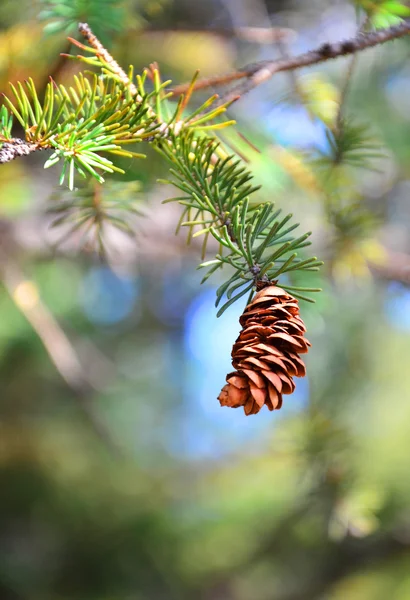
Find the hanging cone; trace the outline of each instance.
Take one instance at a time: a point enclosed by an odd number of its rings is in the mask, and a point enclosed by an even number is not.
[[[237,370],[227,375],[226,382],[218,398],[221,405],[235,408],[243,406],[246,415],[257,414],[265,403],[270,411],[282,408],[282,394],[291,394],[295,388],[293,376],[301,377],[305,376],[305,365],[298,355],[307,352],[310,344],[304,336],[306,329],[303,321],[299,315],[299,307],[296,299],[279,287],[270,285],[257,293],[240,318],[240,323],[243,328],[232,349],[232,365]]]

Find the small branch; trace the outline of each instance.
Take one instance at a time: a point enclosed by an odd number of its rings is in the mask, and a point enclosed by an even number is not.
[[[110,71],[124,86],[128,88],[131,94],[139,103],[143,103],[144,99],[139,92],[137,87],[122,68],[116,61],[95,35],[87,23],[78,23],[78,30],[94,51],[103,67]],[[156,114],[151,106],[147,105],[147,115],[154,118],[160,126],[159,131],[163,137],[166,137],[171,129],[175,133],[179,132],[181,125],[181,121],[177,121],[171,125],[173,127],[168,127],[166,123],[162,122],[159,114]],[[159,71],[157,63],[153,63],[150,68],[145,70],[153,79],[155,77],[154,72],[156,71],[159,78]],[[91,50],[73,38],[68,38],[71,43],[84,50],[88,51]],[[68,58],[84,58],[74,56],[62,54]],[[153,141],[154,137],[148,136],[145,141]]]
[[[339,107],[336,119],[336,132],[341,133],[343,129],[343,123],[346,103],[350,88],[351,84],[352,77],[357,65],[358,58],[358,54],[354,54],[351,58],[350,62],[347,69],[343,85],[340,96]],[[369,17],[366,18],[360,27],[358,32],[358,36],[364,33],[369,23]]]
[[[354,54],[350,60],[345,77],[344,83],[341,92],[340,96],[339,107],[336,119],[336,132],[340,134],[343,129],[343,123],[346,103],[348,95],[353,74],[357,64],[358,56],[357,54]]]
[[[31,143],[17,138],[13,138],[9,140],[4,142],[3,143],[0,149],[0,165],[11,161],[19,157],[26,156],[38,150],[42,149],[36,144]]]
[[[288,72],[289,78],[293,91],[295,95],[301,102],[308,114],[310,119],[313,121],[315,116],[313,112],[306,101],[306,96],[300,84],[298,74],[292,70]],[[282,40],[278,40],[276,45],[281,55],[281,60],[288,60],[291,58],[285,45]]]
[[[103,45],[93,33],[87,23],[79,23],[78,28],[79,32],[96,52],[99,57],[109,66],[112,71],[120,80],[124,85],[129,88],[132,95],[137,97],[138,102],[143,100],[138,94],[137,88],[130,80],[125,72],[106,49]],[[75,40],[71,39],[73,43],[80,46]]]
[[[325,43],[317,49],[294,57],[262,62],[246,66],[239,71],[220,76],[199,80],[195,85],[196,90],[203,89],[214,86],[223,85],[242,79],[246,79],[245,83],[235,88],[224,97],[223,102],[233,101],[269,79],[278,72],[291,71],[301,68],[310,66],[343,56],[350,55],[410,34],[410,22],[406,21],[393,27],[367,33],[361,33],[352,39],[333,43]],[[173,88],[174,95],[185,93],[188,87],[188,83]]]
[[[196,82],[194,86],[194,91],[205,89],[216,86],[222,86],[251,76],[255,72],[251,69],[256,66],[255,64],[246,66],[241,70],[226,74],[201,79]],[[170,88],[174,96],[185,94],[188,90],[190,83],[185,83]]]

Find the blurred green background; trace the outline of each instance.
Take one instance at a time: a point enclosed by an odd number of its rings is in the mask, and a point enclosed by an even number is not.
[[[2,270],[0,286],[0,600],[373,600],[410,599],[410,171],[409,40],[404,39],[361,54],[353,74],[345,109],[352,117],[371,126],[383,152],[372,170],[353,170],[338,180],[347,209],[331,222],[312,155],[327,151],[326,126],[335,116],[348,65],[346,58],[298,73],[296,79],[284,73],[256,89],[230,110],[239,131],[261,150],[259,154],[233,130],[222,138],[245,155],[263,188],[260,196],[295,214],[303,231],[312,230],[314,253],[325,260],[323,271],[302,283],[324,288],[315,305],[301,304],[312,347],[307,359],[308,375],[278,413],[264,412],[247,419],[242,412],[220,407],[216,398],[230,369],[230,349],[239,331],[238,318],[244,305],[234,306],[217,321],[214,302],[217,279],[200,288],[199,246],[186,247],[183,236],[174,238],[179,207],[159,204],[173,193],[155,181],[166,172],[152,152],[145,161],[125,161],[126,177],[107,182],[106,198],[132,197],[145,214],[135,218],[136,241],[108,228],[109,265],[100,262],[88,246],[82,252],[77,234],[57,245],[62,232],[51,227],[50,207],[69,196],[58,188],[58,170],[44,171],[42,153],[0,167],[0,241]],[[203,76],[226,72],[255,61],[305,51],[323,42],[348,38],[358,30],[353,4],[341,1],[152,0],[40,2],[0,0],[0,90],[7,93],[8,83],[33,77],[40,89],[50,75],[67,85],[79,66],[58,57],[69,49],[61,23],[87,20],[123,65],[134,64],[137,72],[157,60],[164,78],[185,83],[198,68]],[[284,27],[286,47],[258,34],[253,28]],[[61,22],[46,12],[53,5],[62,13]]]

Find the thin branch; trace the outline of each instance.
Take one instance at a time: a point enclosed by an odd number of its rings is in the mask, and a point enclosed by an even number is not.
[[[139,92],[137,87],[100,41],[95,35],[87,23],[78,23],[78,29],[81,34],[95,52],[101,63],[105,64],[105,67],[114,74],[123,85],[128,88],[131,94],[139,103],[143,103],[144,100]],[[152,117],[160,124],[160,130],[162,135],[166,137],[171,129],[177,134],[181,126],[181,121],[178,120],[169,127],[161,121],[160,115],[155,113],[154,109],[149,105],[146,106],[147,116]],[[153,63],[149,69],[145,69],[148,75],[154,76],[154,71],[158,71],[159,77],[159,69],[157,63]],[[72,38],[68,38],[71,43],[84,50],[89,51],[89,48]],[[152,141],[153,138],[147,136],[146,141]],[[73,58],[73,56],[62,54],[68,58]]]
[[[291,85],[293,89],[295,95],[301,102],[308,114],[311,120],[314,121],[315,115],[306,101],[306,96],[300,84],[299,78],[297,72],[293,70],[288,71],[289,79]],[[281,56],[281,59],[285,60],[289,60],[291,58],[289,54],[286,46],[282,40],[278,40],[276,44]]]
[[[336,119],[336,132],[341,133],[343,129],[343,122],[347,97],[349,92],[350,86],[354,71],[357,65],[358,55],[354,54],[351,58],[346,73],[343,85],[340,96],[339,107]]]
[[[251,76],[255,71],[251,69],[258,67],[259,63],[254,63],[254,64],[245,66],[242,70],[236,71],[230,73],[199,79],[194,86],[194,90],[196,91],[216,86],[222,86]],[[188,90],[190,84],[189,82],[174,86],[170,89],[174,96],[185,94]]]
[[[2,143],[0,150],[0,164],[4,164],[13,160],[19,157],[26,156],[34,152],[43,149],[37,145],[18,138],[13,138]]]
[[[234,101],[254,88],[270,79],[276,72],[291,71],[301,68],[310,66],[343,56],[347,56],[410,34],[410,21],[406,21],[393,27],[367,33],[361,33],[352,39],[333,43],[325,43],[315,50],[293,57],[276,60],[264,61],[243,67],[239,71],[220,76],[203,79],[196,82],[195,86],[196,90],[223,85],[242,79],[247,81],[231,90],[222,101]],[[174,95],[179,95],[187,90],[188,84],[184,84],[173,88]]]
[[[90,46],[96,50],[98,56],[109,66],[113,73],[117,76],[124,86],[129,87],[131,94],[136,97],[140,103],[142,99],[138,92],[137,87],[131,82],[128,76],[103,45],[93,33],[87,23],[79,23],[78,28],[80,33],[90,45]],[[81,45],[76,42],[77,41],[70,38],[68,39],[81,48]]]
[[[340,96],[339,107],[336,119],[336,132],[341,133],[343,128],[343,123],[346,103],[350,88],[353,75],[357,65],[358,58],[358,54],[354,54],[351,59],[346,72]],[[364,21],[360,27],[358,31],[358,35],[364,34],[369,23],[369,17],[366,17]]]
[[[40,339],[51,361],[64,381],[73,393],[81,410],[97,435],[115,455],[120,455],[120,449],[112,437],[100,415],[92,404],[91,397],[95,393],[95,388],[86,373],[75,350],[65,333],[41,299],[37,287],[33,282],[26,279],[18,266],[10,255],[2,250],[0,256],[1,260],[2,282],[9,295],[16,307],[27,320]]]

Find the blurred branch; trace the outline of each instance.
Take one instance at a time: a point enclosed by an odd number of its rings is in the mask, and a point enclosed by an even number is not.
[[[41,300],[38,289],[33,281],[27,280],[11,256],[1,249],[0,254],[0,264],[3,284],[13,302],[29,323],[40,339],[50,359],[59,373],[73,393],[81,410],[97,435],[113,453],[119,454],[120,450],[91,401],[91,396],[95,393],[95,388],[87,375],[74,348],[66,335],[54,317]]]
[[[410,21],[405,21],[401,24],[388,28],[366,33],[361,33],[354,38],[339,42],[322,44],[318,49],[293,57],[259,62],[244,67],[238,71],[224,75],[203,79],[196,82],[195,90],[203,89],[214,86],[223,85],[242,79],[247,80],[233,89],[224,98],[224,102],[234,101],[257,86],[265,82],[278,72],[290,71],[320,63],[343,56],[350,55],[404,36],[410,33]],[[185,93],[190,84],[184,84],[173,88],[174,95]]]
[[[292,88],[295,95],[300,101],[305,108],[309,116],[312,121],[314,120],[315,116],[308,103],[305,96],[304,92],[301,86],[299,81],[298,74],[295,70],[289,70],[288,73],[290,83]],[[286,45],[283,40],[279,40],[276,42],[276,46],[278,49],[282,60],[288,60],[291,58]]]
[[[339,133],[342,130],[344,117],[345,108],[348,95],[350,88],[352,77],[357,65],[358,55],[356,52],[351,58],[346,72],[344,81],[340,97],[339,108],[336,120],[336,129]],[[367,17],[361,25],[357,33],[358,36],[363,35],[367,26],[369,23],[369,18]]]
[[[343,86],[341,92],[340,98],[339,107],[336,120],[336,131],[339,132],[343,129],[343,121],[346,103],[351,83],[352,78],[357,64],[358,55],[354,54],[351,58],[350,62],[347,69]]]
[[[396,281],[404,284],[405,285],[410,285],[410,256],[404,253],[396,252],[385,250],[386,254],[385,260],[382,262],[369,262],[369,266],[373,273],[379,277],[388,281]]]

